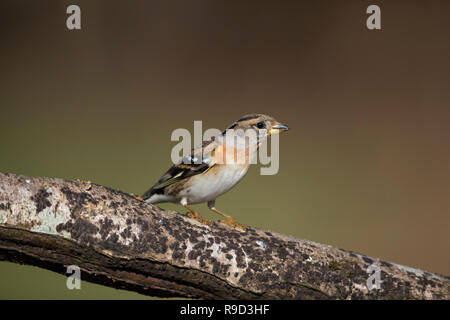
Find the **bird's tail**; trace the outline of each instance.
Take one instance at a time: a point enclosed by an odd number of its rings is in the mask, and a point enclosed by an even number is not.
[[[155,192],[156,191],[152,188],[151,188],[145,192],[141,197],[143,200],[143,201],[150,202],[148,201]]]
[[[155,188],[153,187],[151,188],[141,196],[142,200],[146,202],[154,204],[155,203],[166,202],[168,198],[168,197],[164,195],[164,190],[159,188]]]

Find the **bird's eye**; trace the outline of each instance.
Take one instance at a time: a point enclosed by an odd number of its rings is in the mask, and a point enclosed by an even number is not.
[[[261,129],[265,127],[265,125],[264,121],[261,121],[256,124],[256,125],[258,129]]]

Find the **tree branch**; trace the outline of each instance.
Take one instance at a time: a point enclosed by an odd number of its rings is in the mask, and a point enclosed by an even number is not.
[[[68,265],[78,265],[82,271],[82,280],[160,297],[181,297],[211,299],[449,299],[449,278],[375,259],[356,253],[272,232],[249,228],[245,232],[217,222],[210,227],[202,225],[196,221],[176,212],[166,211],[156,206],[135,200],[131,195],[105,187],[87,182],[65,180],[49,178],[36,178],[0,173],[0,259],[37,266],[64,274]],[[380,267],[381,289],[367,289],[366,282],[369,276],[366,268],[375,263]]]

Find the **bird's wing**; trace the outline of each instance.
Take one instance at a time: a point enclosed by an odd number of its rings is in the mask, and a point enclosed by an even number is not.
[[[157,182],[157,183],[142,196],[144,200],[149,198],[153,194],[162,192],[166,187],[174,183],[182,180],[208,171],[216,163],[211,159],[211,154],[217,146],[217,145],[213,143],[214,139],[207,141],[201,146],[192,150],[190,155],[183,157],[179,163],[172,166]],[[198,159],[202,159],[201,163]]]

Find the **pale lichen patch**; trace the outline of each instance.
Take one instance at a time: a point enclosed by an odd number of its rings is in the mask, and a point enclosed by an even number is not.
[[[56,235],[60,233],[55,229],[58,225],[67,221],[67,218],[60,214],[55,214],[53,207],[48,207],[40,212],[37,216],[37,221],[35,221],[35,225],[30,229],[32,231]]]
[[[33,224],[31,231],[33,231],[56,235],[60,234],[67,238],[70,238],[70,234],[67,232],[57,232],[57,226],[70,220],[70,210],[65,203],[56,205],[58,203],[59,195],[52,192],[51,187],[47,191],[49,194],[48,198],[52,205],[44,209],[37,214],[34,215]]]
[[[433,295],[430,289],[430,285],[429,287],[428,285],[424,293],[424,297],[427,299],[433,299]]]
[[[31,191],[23,187],[19,187],[17,191],[20,195],[17,201],[13,202],[11,206],[11,214],[9,215],[7,223],[22,226],[30,225],[34,222],[35,216],[36,208],[35,204],[33,200],[31,200],[32,195]]]
[[[3,224],[7,223],[8,217],[8,212],[4,210],[0,210],[0,224]]]

